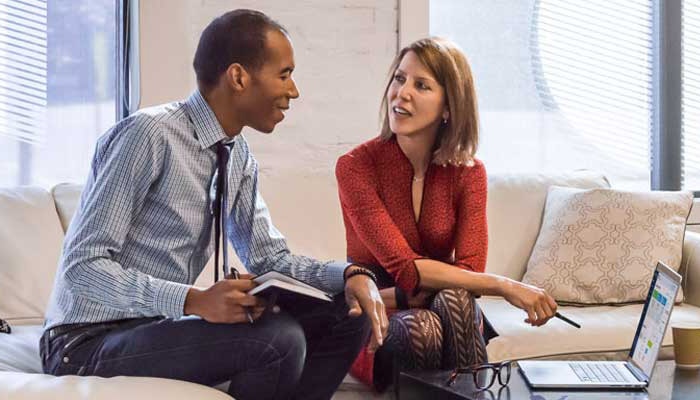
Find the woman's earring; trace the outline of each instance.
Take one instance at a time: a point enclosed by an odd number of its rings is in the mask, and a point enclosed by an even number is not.
[[[447,118],[443,118],[442,123],[443,125],[447,125],[448,121],[448,120]]]

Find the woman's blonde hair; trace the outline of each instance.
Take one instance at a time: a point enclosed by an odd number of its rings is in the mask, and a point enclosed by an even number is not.
[[[443,38],[432,37],[415,41],[401,50],[394,60],[390,68],[390,77],[385,89],[380,112],[382,123],[380,137],[388,141],[393,135],[389,126],[387,96],[395,72],[403,58],[410,51],[414,52],[417,57],[430,71],[437,81],[445,90],[445,99],[449,112],[449,118],[447,122],[440,125],[434,148],[433,158],[432,162],[438,164],[471,165],[478,146],[479,127],[478,118],[478,108],[472,73],[465,55],[455,43]]]

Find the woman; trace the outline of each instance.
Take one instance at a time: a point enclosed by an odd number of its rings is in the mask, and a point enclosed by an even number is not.
[[[487,181],[483,163],[474,158],[478,142],[478,111],[472,75],[466,58],[456,45],[444,39],[428,38],[413,43],[400,51],[391,67],[392,77],[385,90],[381,111],[383,124],[380,136],[361,145],[339,158],[336,173],[347,238],[347,255],[352,262],[374,268],[383,288],[381,295],[388,308],[392,308],[388,337],[375,354],[365,350],[357,359],[352,370],[355,376],[381,391],[391,382],[394,373],[400,369],[448,369],[486,362],[482,315],[474,300],[477,295],[498,295],[527,312],[527,322],[537,327],[545,323],[555,314],[557,306],[554,300],[542,290],[504,277],[484,273],[487,247],[486,199]]]

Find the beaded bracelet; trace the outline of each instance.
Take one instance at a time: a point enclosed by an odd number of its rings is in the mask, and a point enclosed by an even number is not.
[[[348,279],[354,276],[359,275],[364,275],[368,277],[376,284],[377,282],[377,278],[375,274],[370,270],[362,267],[354,269],[345,276],[345,279],[346,283]]]

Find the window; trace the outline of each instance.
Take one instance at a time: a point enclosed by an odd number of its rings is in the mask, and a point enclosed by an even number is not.
[[[62,181],[83,182],[86,178],[96,139],[115,122],[116,10],[116,0],[0,0],[0,186],[12,186],[22,184],[49,186]]]
[[[682,131],[683,139],[682,148],[683,172],[682,170],[684,187],[689,189],[700,190],[700,2],[684,0],[682,6]]]
[[[567,148],[567,156],[588,159],[587,165],[603,171],[619,187],[648,188],[650,181],[649,165],[652,116],[653,57],[652,52],[653,33],[652,6],[651,1],[590,1],[585,3],[569,0],[542,0],[535,3],[531,27],[530,46],[536,87],[544,109],[562,118],[566,126],[560,132],[561,145],[557,146],[557,152]]]
[[[678,2],[659,2],[652,0],[587,1],[569,0],[524,0],[500,2],[481,0],[431,0],[429,4],[429,34],[449,37],[462,46],[473,68],[481,110],[482,144],[478,154],[491,173],[514,172],[551,172],[584,168],[603,172],[615,187],[642,190],[651,188],[700,189],[700,39],[700,4],[683,0],[683,32],[682,57],[673,50],[681,21]],[[681,114],[672,100],[682,95],[682,126],[676,126]],[[679,79],[682,58],[682,82],[674,93],[673,81]],[[682,137],[682,144],[674,147],[674,136]],[[679,178],[677,183],[673,177],[677,169]]]

